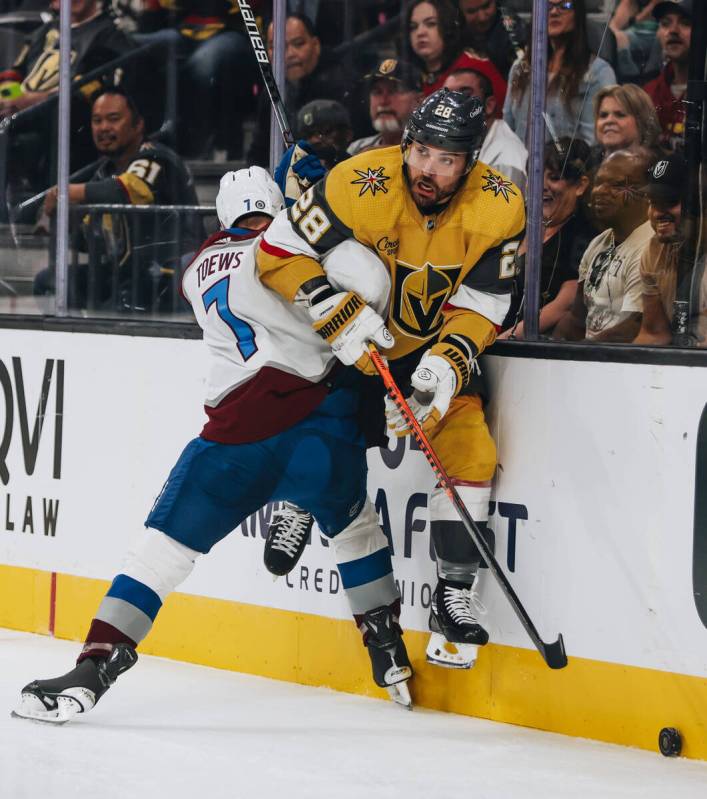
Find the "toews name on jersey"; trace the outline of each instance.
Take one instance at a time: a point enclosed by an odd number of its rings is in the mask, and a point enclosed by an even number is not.
[[[255,258],[258,233],[243,230],[237,234],[227,230],[215,234],[206,241],[183,275],[182,292],[191,304],[210,354],[210,368],[206,386],[205,410],[209,420],[202,431],[202,437],[221,443],[234,444],[263,439],[278,433],[304,418],[325,398],[328,388],[323,380],[335,362],[330,347],[313,331],[308,315],[262,285],[256,273]]]

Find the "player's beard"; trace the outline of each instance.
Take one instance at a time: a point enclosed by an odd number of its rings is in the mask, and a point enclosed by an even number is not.
[[[428,213],[434,212],[439,207],[446,205],[458,189],[463,179],[461,178],[450,188],[443,190],[437,185],[433,178],[427,177],[421,175],[413,181],[408,177],[408,182],[413,199],[419,209]],[[414,190],[420,182],[431,189],[430,195],[422,194],[418,194]]]

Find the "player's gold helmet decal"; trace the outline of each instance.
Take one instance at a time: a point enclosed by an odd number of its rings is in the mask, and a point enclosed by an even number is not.
[[[396,270],[396,281],[392,316],[394,321],[402,331],[417,338],[426,339],[438,332],[442,324],[442,309],[453,292],[461,271],[461,264],[454,265],[438,266],[426,262],[423,266],[417,267],[397,261]]]

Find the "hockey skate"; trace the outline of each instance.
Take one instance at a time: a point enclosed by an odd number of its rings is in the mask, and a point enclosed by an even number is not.
[[[64,724],[80,713],[86,713],[92,709],[101,697],[116,680],[118,676],[133,666],[137,661],[137,653],[130,645],[122,643],[116,645],[108,658],[86,658],[68,673],[58,678],[43,680],[35,680],[23,688],[19,706],[10,714],[15,717],[56,724]]]
[[[485,614],[486,610],[475,593],[473,584],[452,582],[439,578],[437,586],[433,594],[430,608],[429,627],[432,632],[426,650],[427,661],[433,664],[449,668],[470,669],[475,663],[479,646],[488,643],[488,633],[479,623],[474,613]]]
[[[281,509],[274,512],[272,521],[269,527],[264,549],[264,562],[266,567],[276,578],[287,574],[295,567],[303,552],[311,531],[314,520],[312,515],[290,502],[284,502]]]
[[[383,606],[367,612],[362,619],[366,644],[371,661],[374,681],[378,686],[386,688],[392,700],[412,711],[412,701],[407,683],[413,673],[399,626],[394,620],[390,608]]]

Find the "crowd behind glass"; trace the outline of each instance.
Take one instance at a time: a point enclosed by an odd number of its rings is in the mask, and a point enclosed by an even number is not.
[[[707,275],[702,254],[702,215],[689,219],[682,213],[685,187],[701,165],[685,157],[686,97],[694,7],[692,0],[548,0],[548,67],[539,330],[542,338],[666,345],[674,342],[676,298],[685,298],[689,335],[681,343],[707,347]],[[177,290],[179,276],[215,220],[203,187],[227,170],[246,164],[269,166],[270,106],[235,0],[113,0],[72,0],[72,67],[76,88],[71,106],[71,247],[69,307],[78,314],[165,314],[189,322]],[[331,166],[358,152],[399,144],[408,115],[421,99],[442,86],[482,98],[488,131],[479,159],[508,177],[520,192],[526,193],[531,78],[530,0],[505,6],[498,0],[363,0],[289,0],[285,30],[285,104],[298,140],[274,171],[286,197],[321,178]],[[56,282],[52,253],[56,204],[56,136],[59,36],[57,2],[0,1],[0,192],[0,253],[0,312],[51,313]],[[524,338],[525,239],[515,252],[518,290],[500,338]],[[272,47],[271,2],[251,2]],[[13,281],[11,263],[30,262],[29,276]]]

